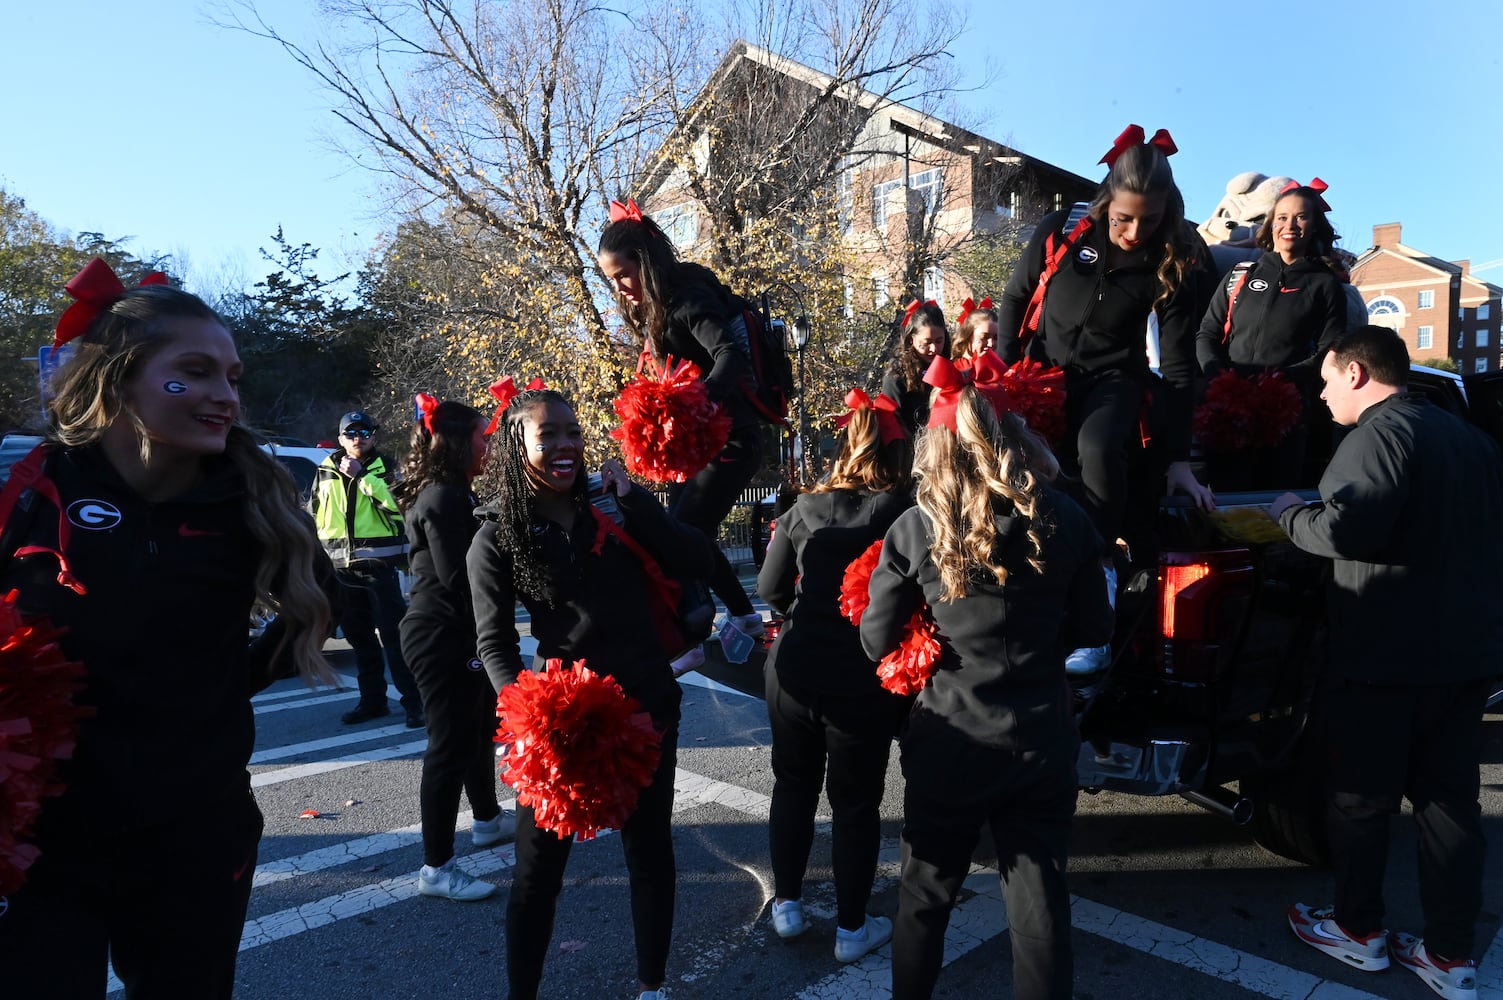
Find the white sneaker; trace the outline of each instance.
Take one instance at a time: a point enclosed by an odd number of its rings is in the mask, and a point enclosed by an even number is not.
[[[861,929],[856,932],[837,927],[834,954],[837,961],[843,963],[854,962],[887,943],[892,938],[892,925],[889,918],[868,915]]]
[[[779,937],[789,939],[799,936],[807,930],[808,926],[800,900],[789,900],[782,902],[774,900],[771,907],[772,922],[775,930]]]
[[[487,848],[511,839],[515,836],[516,822],[515,813],[502,810],[497,816],[488,821],[476,820],[472,821],[472,842],[476,848]]]
[[[1089,675],[1105,669],[1111,664],[1111,648],[1109,644],[1097,647],[1080,648],[1074,651],[1066,658],[1065,665],[1066,673],[1072,675]]]
[[[691,648],[670,662],[670,667],[675,678],[698,669],[705,664],[705,654],[702,645]]]
[[[443,866],[436,868],[425,865],[420,869],[418,881],[418,892],[423,895],[462,901],[473,901],[483,899],[493,894],[497,887],[493,884],[478,880],[455,867],[452,860]]]
[[[753,638],[759,638],[765,635],[765,624],[760,614],[755,611],[749,614],[738,616],[727,616],[728,620],[734,623],[742,633]]]
[[[639,995],[638,1000],[666,1000],[666,994],[658,990],[643,991]]]

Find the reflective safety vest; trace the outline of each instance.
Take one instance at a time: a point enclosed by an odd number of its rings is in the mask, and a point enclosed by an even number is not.
[[[391,491],[392,473],[384,456],[371,456],[362,474],[352,479],[339,472],[338,465],[343,453],[337,452],[327,457],[317,470],[310,500],[319,539],[336,566],[346,566],[355,559],[376,559],[395,565],[405,562],[408,545],[399,509]]]

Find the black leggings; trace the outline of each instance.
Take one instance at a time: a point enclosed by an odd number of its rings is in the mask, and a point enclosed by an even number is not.
[[[1062,452],[1068,456],[1072,444],[1080,479],[1075,495],[1091,516],[1105,544],[1110,545],[1125,533],[1128,513],[1130,457],[1139,451],[1141,440],[1136,438],[1145,397],[1144,383],[1127,373],[1110,371],[1069,380],[1066,399],[1068,427]]]
[[[8,910],[0,917],[0,979],[6,997],[104,998],[108,960],[112,962],[130,1000],[229,999],[234,991],[236,962],[254,876],[263,819],[248,787],[220,802],[186,807],[182,816],[162,825],[75,840],[46,842],[22,889],[10,897]]]
[[[476,819],[489,820],[499,815],[494,748],[496,694],[471,644],[447,639],[446,634],[462,634],[462,629],[429,620],[408,618],[403,621],[402,639],[412,673],[422,695],[429,741],[424,754],[419,794],[424,863],[438,868],[454,856],[454,837],[460,793],[463,789]]]
[[[760,425],[751,424],[733,430],[725,448],[691,480],[669,487],[669,512],[677,520],[699,530],[709,538],[714,548],[714,568],[708,584],[733,616],[752,614],[753,607],[734,570],[718,544],[718,529],[761,465],[763,449]]]
[[[639,981],[652,989],[664,982],[672,934],[676,891],[676,868],[671,828],[676,762],[677,728],[673,727],[663,734],[662,759],[651,783],[642,791],[636,810],[619,832],[628,870]],[[516,860],[506,914],[507,965],[510,1000],[536,1000],[546,956],[552,936],[557,903],[573,838],[563,838],[536,826],[534,809],[520,805],[517,811]]]
[[[874,879],[880,843],[880,810],[890,749],[908,704],[906,699],[882,692],[851,697],[798,698],[785,690],[775,669],[766,670],[766,702],[772,734],[772,766],[775,779],[769,813],[769,839],[776,897],[799,900],[814,836],[814,823],[822,785],[826,787],[833,815],[831,854],[839,927],[854,931],[863,927]]]

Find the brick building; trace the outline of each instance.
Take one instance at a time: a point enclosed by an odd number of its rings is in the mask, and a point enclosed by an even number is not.
[[[999,295],[1002,287],[971,289],[951,267],[953,255],[977,235],[1008,232],[1025,239],[1038,219],[1051,210],[1093,197],[1099,182],[1063,169],[928,114],[860,89],[838,88],[863,123],[841,155],[834,191],[849,263],[845,274],[846,312],[879,313],[911,293],[934,299],[952,312],[966,296]],[[823,72],[741,41],[724,58],[701,93],[740,93],[738,86],[758,95],[773,94],[793,106],[833,87],[831,78]],[[709,236],[709,224],[686,169],[661,149],[638,184],[643,204],[683,252]],[[706,178],[714,175],[715,148],[703,132],[677,147],[690,149],[696,166]],[[732,130],[724,130],[732,156],[741,137]],[[738,77],[758,80],[752,88],[738,82]]]
[[[1358,258],[1352,269],[1352,282],[1363,295],[1371,323],[1392,327],[1404,337],[1412,358],[1419,363],[1441,359],[1453,360],[1462,374],[1499,370],[1503,349],[1500,339],[1500,308],[1503,304],[1503,289],[1471,275],[1469,260],[1448,262],[1403,245],[1401,223],[1374,225],[1373,246]]]

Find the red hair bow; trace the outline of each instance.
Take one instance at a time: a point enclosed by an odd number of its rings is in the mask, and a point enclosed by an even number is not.
[[[945,426],[957,432],[956,413],[961,393],[968,383],[963,374],[948,358],[941,355],[935,357],[924,374],[923,382],[940,391],[932,402],[927,427]]]
[[[484,433],[487,437],[495,432],[504,413],[514,398],[522,391],[544,390],[548,387],[541,378],[534,378],[522,390],[518,390],[511,375],[492,383],[489,389],[490,394],[499,401],[494,414]]]
[[[956,321],[957,325],[963,324],[969,315],[978,310],[989,310],[994,308],[994,303],[990,297],[983,297],[978,303],[969,297],[963,300],[960,313]]]
[[[1145,141],[1145,130],[1137,124],[1130,124],[1116,139],[1111,147],[1098,162],[1106,164],[1110,168],[1128,148],[1145,144],[1157,147],[1166,157],[1174,155],[1178,149],[1167,129],[1159,129],[1151,139]]]
[[[418,418],[422,423],[430,436],[434,433],[433,418],[439,402],[436,398],[426,393],[419,393],[414,396],[415,406],[418,414]]]
[[[1322,195],[1328,190],[1328,184],[1318,177],[1313,177],[1309,184],[1301,184],[1297,181],[1291,180],[1281,189],[1280,196],[1302,188],[1307,189],[1313,193],[1321,211],[1330,212],[1331,208]]]
[[[98,316],[123,297],[127,290],[116,274],[104,260],[95,257],[73,278],[65,285],[66,291],[77,301],[64,312],[57,323],[54,342],[55,349],[86,333]],[[161,272],[151,272],[136,287],[169,284],[168,276]]]
[[[609,204],[609,221],[614,222],[626,220],[640,222],[644,221],[643,214],[634,199],[628,197],[625,203],[613,200]]]
[[[1005,377],[1008,371],[1008,365],[993,351],[989,350],[975,356],[970,372],[972,383],[988,400],[998,415],[1014,411],[1016,408],[1007,389]]]
[[[874,411],[881,445],[887,445],[893,441],[907,438],[908,434],[899,417],[897,404],[889,397],[881,393],[874,400],[862,389],[853,387],[846,395],[844,401],[847,408],[847,413],[838,418],[836,424],[838,428],[844,428],[849,422],[854,412],[860,409],[870,409]]]
[[[935,300],[931,299],[924,301],[914,298],[906,308],[901,321],[902,326],[906,327],[920,308],[926,306],[939,306]]]

